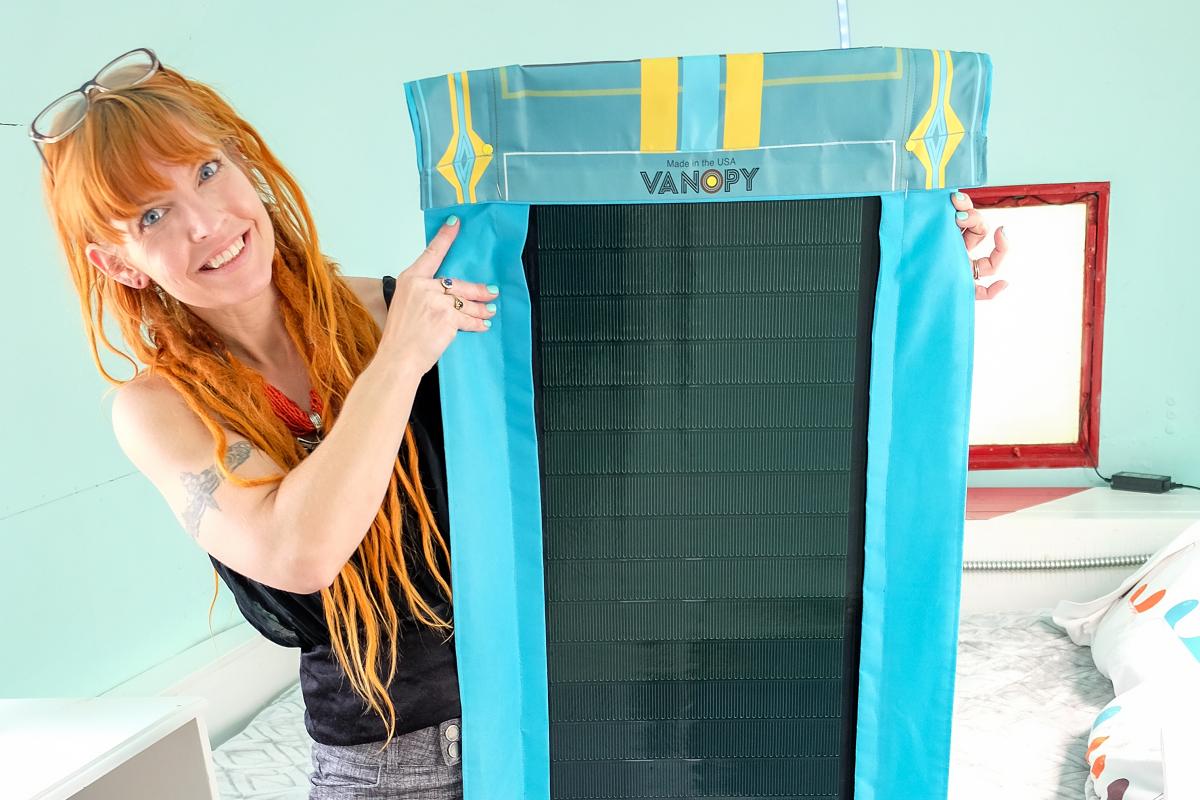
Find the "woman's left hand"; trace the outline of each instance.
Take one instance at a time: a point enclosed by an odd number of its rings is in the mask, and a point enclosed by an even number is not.
[[[1007,238],[1002,225],[994,234],[994,246],[992,252],[987,256],[972,260],[973,275],[976,281],[975,294],[977,300],[988,300],[993,298],[1009,285],[1005,280],[998,280],[987,286],[980,285],[979,280],[996,274],[1008,249]],[[962,192],[957,192],[951,195],[952,204],[956,210],[956,222],[961,231],[966,249],[969,251],[987,237],[987,228],[979,211],[974,208],[971,198]]]

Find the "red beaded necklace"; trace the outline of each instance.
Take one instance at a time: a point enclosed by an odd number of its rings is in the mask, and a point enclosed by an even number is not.
[[[267,397],[275,413],[285,424],[294,435],[310,434],[322,428],[320,414],[322,408],[321,400],[314,390],[310,390],[309,396],[311,412],[305,412],[290,398],[274,386],[269,383],[265,383]]]

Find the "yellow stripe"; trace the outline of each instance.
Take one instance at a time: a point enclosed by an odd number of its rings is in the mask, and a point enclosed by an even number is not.
[[[483,140],[473,128],[469,84],[468,73],[462,72],[464,116],[468,137],[471,142],[473,153],[475,157],[469,183],[469,198],[472,203],[477,203],[476,188],[492,158],[493,147]]]
[[[740,149],[757,148],[760,142],[763,78],[763,53],[748,54],[731,54],[726,57],[726,85],[724,127],[724,149]]]
[[[672,152],[677,150],[678,132],[679,67],[677,58],[641,59],[641,132],[640,149],[644,152]]]
[[[453,74],[447,74],[449,89],[450,113],[453,129],[450,141],[445,152],[437,165],[437,171],[455,188],[457,203],[462,204],[464,200],[463,188],[454,169],[454,163],[457,152],[459,134],[460,130],[458,115],[457,89]]]
[[[916,156],[924,168],[926,176],[925,189],[933,189],[933,167],[927,148],[923,139],[926,134],[931,123],[939,100],[940,86],[940,58],[937,51],[931,51],[933,58],[933,81],[930,105],[907,141],[905,147]]]
[[[939,188],[945,188],[945,179],[946,167],[954,152],[964,137],[965,128],[950,104],[953,76],[953,66],[951,52],[943,50],[946,63],[946,83],[943,102],[943,114],[945,119],[948,135],[939,165]]]

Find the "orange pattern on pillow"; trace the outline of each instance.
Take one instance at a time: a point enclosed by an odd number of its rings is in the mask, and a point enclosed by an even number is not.
[[[1166,590],[1159,590],[1146,599],[1141,602],[1137,602],[1139,597],[1147,588],[1148,584],[1141,584],[1129,599],[1130,602],[1136,612],[1143,613],[1149,610],[1159,603],[1166,594]]]

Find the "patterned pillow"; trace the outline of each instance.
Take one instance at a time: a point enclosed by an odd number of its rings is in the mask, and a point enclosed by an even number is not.
[[[1094,661],[1101,672],[1112,680],[1115,692],[1120,695],[1151,679],[1195,681],[1200,678],[1200,585],[1200,543],[1194,542],[1163,559],[1137,581],[1102,617],[1091,643]]]
[[[1139,568],[1126,577],[1116,589],[1102,597],[1087,602],[1060,601],[1054,610],[1053,617],[1055,624],[1062,628],[1076,644],[1091,646],[1099,625],[1113,608],[1128,596],[1132,596],[1147,579],[1149,575],[1181,551],[1200,543],[1200,520],[1178,534],[1175,538],[1165,545]],[[1165,593],[1156,600],[1154,598],[1161,586],[1148,591],[1143,588],[1132,605],[1151,606],[1161,603]]]
[[[1098,800],[1163,800],[1165,791],[1163,749],[1163,729],[1183,723],[1194,730],[1200,721],[1200,698],[1190,685],[1183,685],[1167,680],[1151,679],[1116,697],[1100,714],[1093,725],[1086,753],[1089,768],[1088,797]],[[1169,750],[1172,768],[1180,772],[1194,773],[1194,752],[1189,746],[1181,750]],[[1172,762],[1179,757],[1190,760],[1177,765]],[[1191,794],[1179,796],[1190,800]],[[1186,744],[1187,735],[1179,741]]]
[[[1094,722],[1086,755],[1090,770],[1090,795],[1100,800],[1161,800],[1164,791],[1162,738],[1163,722],[1172,716],[1200,723],[1200,575],[1200,543],[1193,542],[1171,553],[1152,558],[1153,567],[1144,571],[1102,616],[1091,642],[1093,658],[1099,671],[1112,679],[1117,696]]]

